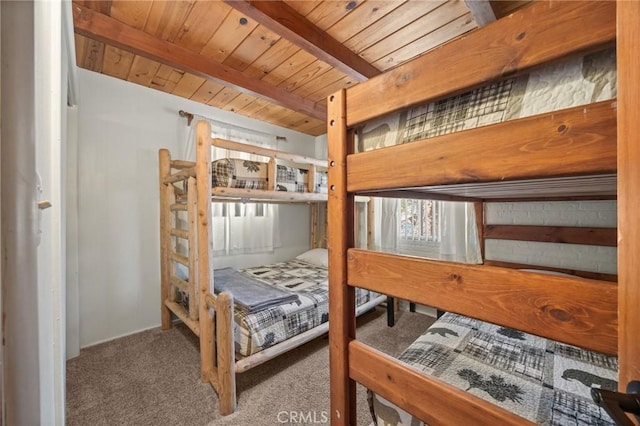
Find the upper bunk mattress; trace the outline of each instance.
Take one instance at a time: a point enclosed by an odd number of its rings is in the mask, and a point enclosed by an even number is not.
[[[418,370],[455,386],[540,425],[615,425],[606,412],[596,405],[590,397],[591,386],[611,390],[617,390],[617,358],[586,350],[481,321],[450,313],[446,313],[402,353],[399,360]],[[419,420],[379,396],[369,392],[369,400],[375,424],[380,425],[394,424],[423,425]]]
[[[608,49],[581,57],[564,60],[535,69],[519,77],[507,79],[423,105],[419,105],[372,120],[366,123],[357,130],[358,141],[357,148],[359,152],[400,144],[478,127],[615,98],[617,94],[616,54],[614,49]]]
[[[252,161],[235,158],[225,158],[212,161],[212,187],[224,187],[265,190],[268,188],[268,163]],[[279,191],[298,192],[308,192],[308,178],[309,170],[278,164],[277,168],[275,189]],[[327,172],[315,172],[314,193],[327,193]]]
[[[248,313],[235,309],[235,323],[234,332],[236,352],[243,356],[247,356],[253,354],[327,322],[329,314],[328,271],[326,267],[317,265],[295,259],[289,261],[251,268],[241,269],[242,272],[261,281],[297,295],[299,299],[294,302],[278,305],[253,313]],[[377,294],[358,288],[356,292],[356,305],[361,305],[373,299]]]

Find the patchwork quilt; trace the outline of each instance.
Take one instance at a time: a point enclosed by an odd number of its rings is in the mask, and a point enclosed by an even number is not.
[[[612,390],[617,390],[617,358],[586,350],[481,321],[450,313],[446,313],[402,353],[399,360],[419,371],[442,380],[540,425],[616,425],[605,412],[593,402],[590,395],[591,386]],[[424,425],[420,421],[369,390],[370,406],[376,425]]]
[[[266,190],[268,186],[268,167],[267,163],[233,158],[226,158],[216,160],[212,162],[212,183],[213,187],[225,187]],[[282,165],[278,164],[276,172],[276,190],[280,191],[299,192],[308,192],[307,184],[309,170]],[[327,193],[327,172],[316,172],[315,179],[315,187],[314,192],[321,193]]]
[[[234,332],[236,352],[243,356],[247,356],[279,343],[328,321],[329,317],[328,301],[328,271],[326,267],[320,266],[296,259],[264,266],[243,269],[241,272],[268,284],[297,295],[298,300],[265,309],[258,312],[248,313],[235,309],[235,323]],[[370,301],[372,295],[368,290],[356,289],[356,304],[360,305]]]

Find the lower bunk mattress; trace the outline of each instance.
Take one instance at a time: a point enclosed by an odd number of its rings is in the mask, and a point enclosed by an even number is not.
[[[239,309],[235,310],[234,336],[236,353],[243,356],[249,356],[327,322],[329,314],[328,275],[327,267],[309,263],[296,259],[259,267],[242,269],[241,272],[268,284],[296,294],[298,300],[292,302],[270,307],[253,313],[248,313]],[[356,303],[359,306],[372,300],[379,295],[362,289],[356,289]]]
[[[451,313],[446,313],[402,353],[399,360],[418,370],[473,394],[535,423],[545,425],[616,425],[607,413],[593,402],[590,396],[591,386],[611,390],[617,390],[617,358],[609,356]],[[410,425],[424,425],[419,420],[373,392],[368,391],[368,398],[375,425],[401,424]]]

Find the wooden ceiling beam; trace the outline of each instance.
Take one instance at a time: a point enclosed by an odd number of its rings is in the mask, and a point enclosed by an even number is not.
[[[75,32],[82,35],[192,74],[268,101],[321,120],[326,120],[326,107],[254,78],[250,78],[238,71],[222,64],[206,60],[198,54],[175,44],[167,42],[124,24],[108,16],[101,14],[73,2],[73,12]]]
[[[227,4],[246,15],[267,28],[283,37],[324,62],[361,82],[381,74],[381,71],[332,37],[284,2],[280,1],[224,0]]]

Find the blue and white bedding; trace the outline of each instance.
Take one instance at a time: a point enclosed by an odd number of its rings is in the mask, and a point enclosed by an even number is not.
[[[606,412],[596,405],[591,399],[590,390],[592,386],[612,390],[617,390],[617,358],[535,336],[511,329],[450,313],[446,313],[400,355],[399,360],[419,371],[435,377],[540,425],[615,425]],[[417,426],[425,424],[369,390],[369,400],[376,425],[403,424]]]
[[[236,352],[243,356],[247,356],[253,354],[327,322],[329,314],[328,279],[328,271],[327,267],[306,262],[298,259],[287,261],[264,266],[242,269],[241,272],[282,290],[293,293],[299,297],[297,301],[283,304],[252,313],[247,313],[236,308],[234,333]],[[361,289],[356,289],[356,304],[361,305],[372,299],[371,292]]]

